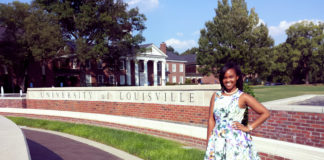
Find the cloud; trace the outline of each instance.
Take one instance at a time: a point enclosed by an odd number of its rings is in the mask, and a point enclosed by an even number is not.
[[[196,41],[192,40],[183,40],[183,41],[173,38],[169,39],[164,42],[169,46],[172,46],[173,48],[181,53],[186,50],[191,48],[197,46],[197,45]]]
[[[130,8],[138,7],[141,11],[145,12],[150,11],[158,7],[159,5],[159,0],[128,0],[124,1],[129,5]]]
[[[191,34],[195,36],[200,35],[200,30],[198,30],[194,32]]]
[[[289,22],[284,20],[285,21],[281,21],[278,26],[270,26],[269,28],[269,32],[270,36],[274,38],[276,43],[277,44],[278,44],[286,40],[286,35],[285,31],[292,25],[296,23],[298,23],[304,21],[312,22],[316,24],[320,23],[318,22],[324,22],[320,20],[310,20],[304,19],[306,20],[293,21]]]
[[[177,32],[176,35],[181,37],[181,36],[185,35],[181,32]]]

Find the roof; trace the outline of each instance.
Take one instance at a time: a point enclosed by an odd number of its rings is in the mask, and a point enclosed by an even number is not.
[[[166,60],[169,61],[177,61],[186,62],[184,63],[188,62],[184,59],[184,57],[178,55],[170,51],[167,51],[167,56],[168,56]]]
[[[184,60],[188,62],[186,63],[192,64],[196,64],[196,54],[189,54],[185,55],[181,55],[181,58],[182,56]]]
[[[139,45],[141,49],[142,48],[146,48],[153,44],[154,43],[148,43],[150,44],[145,44]]]

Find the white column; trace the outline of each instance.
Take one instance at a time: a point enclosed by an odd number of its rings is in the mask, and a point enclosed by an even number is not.
[[[140,61],[136,60],[138,61],[135,61],[135,86],[139,86],[139,76],[138,63]]]
[[[126,77],[127,81],[127,85],[130,86],[131,84],[131,76],[130,63],[130,59],[126,59],[126,73],[127,79]]]
[[[147,64],[148,60],[145,60],[143,61],[144,65],[144,86],[148,86],[148,77]]]
[[[162,76],[161,80],[162,78],[161,82],[162,86],[165,86],[166,79],[165,78],[165,66],[166,62],[164,61],[162,61],[161,68],[161,75],[162,73],[161,77]]]
[[[159,61],[155,60],[154,60],[153,64],[153,68],[154,80],[154,86],[157,86],[157,62]]]

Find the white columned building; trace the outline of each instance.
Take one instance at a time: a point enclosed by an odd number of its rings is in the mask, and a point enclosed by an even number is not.
[[[157,83],[158,72],[157,74],[157,65],[158,61],[156,60],[154,60],[153,65],[153,71],[154,79],[153,77],[154,81],[154,86],[155,86],[159,85]]]
[[[165,66],[167,55],[157,47],[153,44],[147,44],[146,45],[142,45],[140,46],[146,50],[133,56],[126,56],[126,73],[127,85],[143,86],[154,85],[154,86],[161,85],[165,86]],[[159,82],[158,77],[161,77]],[[132,78],[134,75],[134,79]],[[159,66],[157,65],[160,64]],[[135,80],[135,85],[134,83]]]
[[[126,75],[127,79],[126,77],[127,83],[127,85],[130,86],[131,84],[131,71],[130,67],[131,69],[130,63],[130,59],[128,58],[126,58]]]

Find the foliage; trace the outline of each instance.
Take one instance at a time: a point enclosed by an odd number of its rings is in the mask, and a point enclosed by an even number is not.
[[[175,49],[171,46],[167,46],[166,50],[174,53],[177,55],[179,55],[179,52],[175,51]]]
[[[0,63],[5,64],[9,71],[10,76],[15,78],[20,89],[25,89],[26,71],[30,62],[37,61],[39,62],[48,60],[54,57],[59,48],[62,47],[62,36],[60,32],[60,28],[56,25],[55,16],[44,12],[38,6],[34,4],[31,6],[26,3],[22,3],[15,1],[13,3],[5,4],[0,4],[0,25],[4,31],[1,36],[2,36],[0,44],[1,47],[0,52]]]
[[[255,97],[254,91],[253,90],[247,83],[243,83],[243,92],[244,92],[254,97]]]
[[[188,49],[181,54],[182,55],[195,54],[199,53],[198,52],[198,48],[194,47],[190,49]]]
[[[240,65],[244,74],[247,75],[255,75],[257,74],[262,77],[265,77],[271,73],[268,67],[273,40],[269,36],[267,27],[263,24],[259,24],[259,19],[253,8],[249,13],[245,0],[231,0],[230,5],[228,0],[219,0],[217,9],[215,9],[216,15],[212,21],[205,22],[206,28],[201,30],[201,35],[199,41],[199,47],[197,57],[197,63],[202,66],[199,70],[202,74],[207,75],[211,73],[217,76],[217,73],[224,64],[231,61]]]
[[[288,52],[294,52],[295,56],[294,58],[298,59],[298,64],[294,73],[295,77],[295,81],[299,81],[302,79],[308,85],[312,79],[311,79],[310,75],[319,72],[323,73],[322,67],[317,64],[323,65],[321,59],[324,53],[321,49],[324,44],[324,24],[319,24],[317,25],[312,22],[304,21],[303,22],[297,23],[291,26],[286,30],[287,36],[286,44],[292,45]]]
[[[113,62],[121,56],[132,53],[131,50],[134,49],[139,48],[138,44],[144,40],[140,32],[145,29],[144,22],[146,19],[144,15],[139,13],[138,8],[127,10],[127,4],[120,0],[96,0],[92,1],[84,0],[68,0],[64,1],[54,0],[36,0],[47,12],[55,14],[57,17],[65,39],[76,43],[76,53],[80,61],[84,64],[86,60],[93,59],[104,59]]]
[[[57,16],[59,24],[61,28],[65,40],[73,42],[76,44],[76,48],[75,53],[81,65],[81,71],[80,73],[81,83],[85,83],[85,69],[86,71],[85,63],[89,60],[104,60],[108,66],[105,66],[113,69],[113,71],[119,71],[118,67],[120,62],[120,57],[129,54],[135,54],[140,49],[139,44],[144,41],[144,37],[142,36],[142,32],[145,28],[144,23],[146,19],[144,15],[139,13],[138,8],[127,9],[127,4],[120,0],[95,0],[91,1],[85,0],[67,0],[63,1],[57,0],[36,0],[35,2],[39,4],[44,10]]]
[[[196,149],[186,149],[181,147],[183,146],[179,143],[164,139],[148,135],[113,129],[101,127],[79,124],[67,123],[55,121],[41,120],[24,118],[12,117],[8,117],[14,122],[19,125],[52,130],[66,133],[82,137],[96,141],[125,151],[129,153],[137,156],[146,160],[156,159],[157,160],[167,160],[174,159],[181,160],[202,159],[204,152]]]

